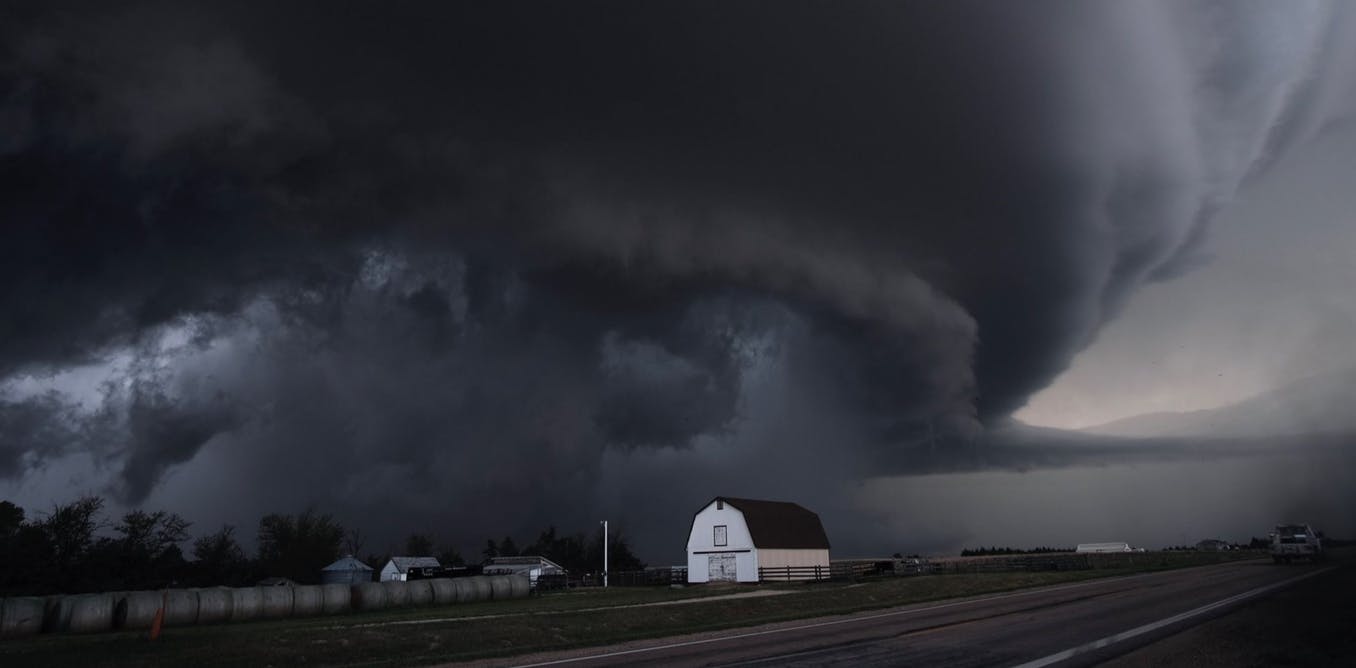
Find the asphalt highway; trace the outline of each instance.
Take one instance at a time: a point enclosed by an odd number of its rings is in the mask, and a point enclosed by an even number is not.
[[[1322,576],[1331,569],[1323,565],[1276,566],[1268,562],[1255,561],[1113,578],[992,595],[900,607],[852,615],[813,619],[678,638],[649,640],[614,646],[507,659],[502,665],[533,666],[611,666],[634,665],[694,666],[1060,666],[1092,665],[1156,641],[1304,579]]]

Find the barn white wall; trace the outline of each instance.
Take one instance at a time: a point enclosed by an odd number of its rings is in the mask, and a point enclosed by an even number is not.
[[[721,552],[730,552],[736,555],[737,582],[758,582],[758,555],[742,513],[727,503],[719,510],[714,500],[694,516],[687,546],[689,583],[708,583],[708,555],[702,553]],[[725,525],[727,529],[727,544],[723,546],[714,546],[714,528],[718,525]]]
[[[401,580],[402,581],[406,579],[404,574],[399,572],[399,571],[393,562],[388,561],[386,565],[382,569],[380,573],[380,580],[382,581]]]

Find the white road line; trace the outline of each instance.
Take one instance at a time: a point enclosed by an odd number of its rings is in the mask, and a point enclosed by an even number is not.
[[[967,605],[1040,594],[1096,585],[1102,585],[1134,578],[1144,577],[1144,573],[1121,577],[1096,579],[1078,583],[1034,590],[1027,590],[924,607],[795,626],[670,644],[527,664],[520,664],[515,668],[531,668],[564,664],[638,654],[691,646],[819,628],[932,611]]]
[[[1291,585],[1302,580],[1334,570],[1336,567],[1329,567],[1276,583],[1260,587],[1166,618],[1153,622],[1082,645],[1021,664],[1013,668],[1038,668],[1046,666],[1132,638],[1264,593]]]

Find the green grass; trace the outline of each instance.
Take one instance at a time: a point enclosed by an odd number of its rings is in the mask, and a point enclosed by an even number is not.
[[[770,586],[795,590],[793,594],[648,607],[620,607],[752,590],[757,587],[638,588],[561,592],[523,600],[232,625],[168,629],[159,641],[149,642],[139,633],[116,633],[84,636],[54,635],[0,642],[0,664],[31,666],[182,666],[406,665],[481,658],[603,644],[851,612],[1219,561],[1231,557],[1194,554],[1150,553],[1132,561],[1093,570],[1038,573],[992,573],[886,578],[848,586],[836,583]],[[428,623],[379,625],[422,620]]]

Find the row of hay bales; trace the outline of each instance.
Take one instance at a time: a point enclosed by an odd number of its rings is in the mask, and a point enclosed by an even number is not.
[[[162,604],[165,610],[163,624],[168,627],[339,614],[349,612],[520,598],[528,596],[531,585],[526,575],[499,575],[405,581],[370,582],[366,583],[228,588],[179,589],[33,597],[13,597],[0,600],[0,638],[47,633],[84,633],[149,628]]]

